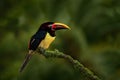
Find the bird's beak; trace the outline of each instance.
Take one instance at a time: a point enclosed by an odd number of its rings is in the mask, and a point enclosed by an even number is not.
[[[69,29],[70,31],[70,27],[62,23],[54,23],[55,29],[56,30],[65,29]]]

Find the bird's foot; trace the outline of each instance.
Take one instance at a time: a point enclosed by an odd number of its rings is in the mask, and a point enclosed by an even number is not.
[[[46,50],[44,48],[40,47],[38,49],[40,53],[40,54],[44,54]]]

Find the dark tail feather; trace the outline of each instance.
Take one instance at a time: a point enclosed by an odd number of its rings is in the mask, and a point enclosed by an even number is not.
[[[20,71],[21,73],[29,61],[32,55],[32,53],[28,53],[30,54],[27,54],[23,63],[20,69]]]

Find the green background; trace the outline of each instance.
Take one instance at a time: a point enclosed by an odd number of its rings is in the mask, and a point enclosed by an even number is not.
[[[31,36],[36,32],[40,25],[44,22],[50,21],[59,22],[66,24],[71,27],[71,30],[67,30],[59,31],[56,33],[57,37],[56,39],[51,45],[49,49],[50,50],[58,49],[60,51],[71,56],[75,59],[79,60],[83,65],[91,70],[95,74],[103,80],[120,80],[120,24],[120,0],[0,0],[0,80],[87,80],[81,78],[79,73],[66,61],[62,59],[54,58],[46,59],[44,56],[36,54],[34,55],[25,69],[22,73],[19,73],[19,69],[24,59],[25,54],[29,53],[28,52],[28,43]]]

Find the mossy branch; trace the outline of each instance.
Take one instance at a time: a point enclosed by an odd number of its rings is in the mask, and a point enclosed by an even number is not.
[[[62,58],[68,61],[72,64],[74,68],[78,70],[85,78],[85,80],[102,80],[100,79],[95,75],[92,73],[94,72],[92,72],[87,68],[82,65],[78,60],[74,60],[71,56],[68,55],[58,51],[59,50],[56,50],[52,51],[47,51],[43,54],[41,55],[43,55],[47,58]],[[37,52],[40,53],[42,52],[38,49]]]

